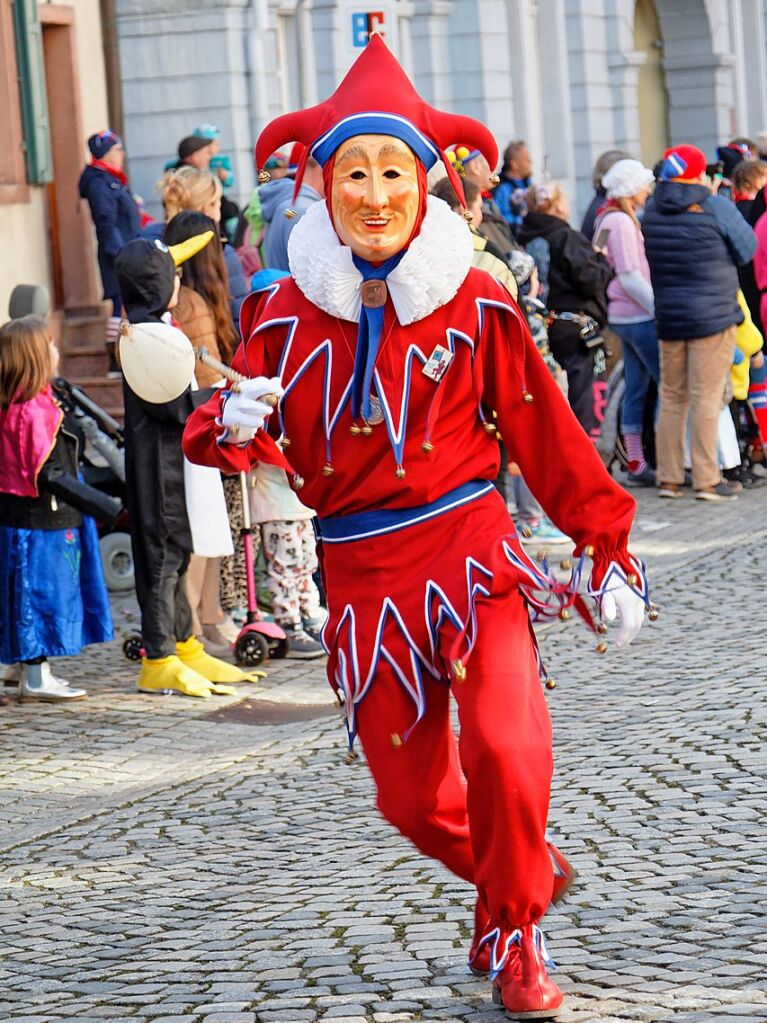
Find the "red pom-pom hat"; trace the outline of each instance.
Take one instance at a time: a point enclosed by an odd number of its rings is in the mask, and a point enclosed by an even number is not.
[[[436,110],[421,98],[405,73],[380,36],[375,34],[329,99],[313,107],[283,115],[270,122],[260,134],[255,150],[257,168],[263,167],[270,154],[291,141],[302,142],[307,148],[296,176],[296,195],[299,189],[306,158],[310,155],[323,167],[343,143],[356,135],[381,134],[393,136],[404,142],[428,170],[441,158],[460,201],[464,199],[460,180],[443,152],[447,146],[458,141],[483,153],[493,168],[498,160],[497,144],[492,134],[484,125],[472,118]]]

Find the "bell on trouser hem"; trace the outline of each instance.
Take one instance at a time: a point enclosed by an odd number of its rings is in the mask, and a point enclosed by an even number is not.
[[[468,959],[470,972],[476,976],[488,976],[491,971],[491,943],[482,941],[490,926],[490,916],[478,898],[475,907],[475,917],[474,936]],[[551,900],[551,905],[556,905],[564,898],[577,877],[577,872],[562,853],[552,842],[547,842],[548,848],[554,872],[554,881]]]
[[[505,1008],[507,1018],[514,1020],[549,1019],[556,1017],[562,1007],[563,995],[557,985],[549,978],[546,967],[550,963],[541,931],[537,925],[529,925],[515,932],[509,940],[510,944],[505,965],[494,981],[492,993],[493,1002]]]

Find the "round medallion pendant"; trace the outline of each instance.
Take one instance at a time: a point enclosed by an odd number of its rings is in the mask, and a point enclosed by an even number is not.
[[[378,425],[384,422],[384,415],[382,406],[380,401],[376,396],[370,395],[370,415],[367,421],[370,425]]]

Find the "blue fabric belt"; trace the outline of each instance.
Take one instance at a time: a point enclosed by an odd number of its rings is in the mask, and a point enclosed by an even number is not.
[[[374,510],[361,512],[345,516],[318,518],[317,522],[323,542],[330,544],[348,542],[397,531],[440,515],[459,506],[470,502],[494,490],[493,484],[485,480],[473,480],[459,486],[432,502],[411,508]]]

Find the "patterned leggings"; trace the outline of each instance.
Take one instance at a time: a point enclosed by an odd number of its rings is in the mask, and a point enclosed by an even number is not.
[[[261,525],[261,537],[267,569],[267,588],[272,601],[272,608],[275,619],[282,627],[300,628],[303,621],[323,621],[326,614],[320,603],[319,593],[312,577],[317,568],[316,542],[311,520],[296,521],[269,521]]]

